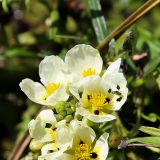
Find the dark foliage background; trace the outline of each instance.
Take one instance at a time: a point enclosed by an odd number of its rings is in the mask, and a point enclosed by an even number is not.
[[[22,136],[30,119],[34,117],[41,107],[31,102],[30,102],[19,88],[19,83],[22,79],[27,77],[39,82],[38,70],[38,66],[43,57],[53,54],[58,55],[63,58],[67,50],[71,48],[76,44],[82,43],[89,44],[95,47],[98,45],[97,38],[91,20],[89,9],[85,1],[79,0],[34,0],[36,1],[27,0],[23,1],[5,0],[0,1],[0,151],[1,149],[0,159],[6,159],[15,145],[15,141]],[[160,72],[160,10],[159,5],[143,17],[118,40],[114,48],[110,48],[103,56],[106,67],[109,61],[113,61],[116,57],[121,56],[123,60],[123,70],[127,78],[129,91],[128,100],[119,113],[119,119],[114,124],[114,129],[110,129],[111,135],[117,137],[121,134],[121,137],[131,138],[147,135],[137,130],[142,125],[160,128],[160,108],[159,106]],[[115,28],[133,12],[145,2],[144,0],[101,0],[102,12],[104,16],[109,34]],[[110,156],[108,159],[122,160],[126,159],[133,160],[141,159],[152,160],[158,159],[160,151],[159,149],[150,150],[145,148],[128,148],[124,150],[117,150],[110,142]]]

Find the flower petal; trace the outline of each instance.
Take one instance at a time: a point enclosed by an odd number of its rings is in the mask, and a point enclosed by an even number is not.
[[[39,120],[31,120],[29,123],[29,132],[31,137],[36,139],[37,140],[41,141],[42,142],[46,142],[53,141],[53,140],[47,129],[45,127],[45,123],[44,123]]]
[[[119,97],[116,98],[114,97],[115,100],[113,101],[115,101],[114,104],[113,108],[111,109],[115,110],[119,110],[123,105],[126,101],[127,99],[128,92],[128,88],[124,88],[126,89],[123,89],[122,93],[121,91],[122,95],[122,96],[120,100],[119,99],[118,101]]]
[[[56,130],[56,141],[59,148],[67,148],[69,145],[70,147],[73,139],[73,134],[71,129],[65,124],[63,125],[59,125]]]
[[[46,85],[52,83],[58,83],[63,82],[65,78],[64,77],[63,70],[64,72],[65,66],[65,65],[63,61],[60,57],[52,55],[51,56],[47,56],[43,59],[39,65],[39,73],[41,80],[42,83]]]
[[[77,108],[76,113],[81,115],[92,121],[96,123],[101,123],[102,122],[114,120],[116,117],[110,114],[98,115],[91,114],[91,113],[82,107],[78,107],[80,108]]]
[[[50,151],[57,151],[58,149],[56,143],[51,143],[44,145],[41,150],[41,155],[45,155],[49,153],[48,152],[50,153]]]
[[[53,125],[57,124],[56,123],[56,117],[55,119],[54,114],[52,110],[50,109],[44,109],[46,110],[42,110],[37,117],[37,119],[38,119],[43,122],[45,123],[49,123]]]
[[[57,102],[62,101],[67,101],[69,97],[69,96],[66,91],[65,87],[61,85],[57,90],[46,99],[46,102],[50,105],[55,105]]]
[[[74,136],[79,136],[80,140],[89,145],[91,145],[94,140],[96,136],[96,135],[93,129],[87,126],[84,126],[83,125],[79,126],[76,130],[76,134],[75,132],[76,135]]]
[[[78,88],[79,87],[74,86],[70,86],[69,89],[70,93],[74,96],[79,100],[80,100],[80,97],[78,91],[79,93]]]
[[[38,160],[60,160],[59,157],[61,157],[65,151],[64,149],[61,149],[56,152],[51,153],[43,155],[38,157]]]
[[[118,58],[117,60],[112,63],[111,62],[111,66],[110,64],[109,67],[107,69],[105,74],[111,74],[118,73],[120,68],[121,60],[121,58]]]
[[[21,80],[23,81],[19,84],[22,91],[26,94],[29,99],[35,102],[40,104],[44,104],[44,105],[46,104],[42,102],[39,100],[43,98],[44,97],[45,97],[46,92],[45,89],[40,83],[32,81],[31,79],[23,79],[25,80]]]
[[[58,156],[56,160],[75,160],[75,157],[74,156],[70,154],[65,153],[59,157]]]
[[[81,44],[79,45],[77,45],[68,51],[65,58],[65,62],[69,71],[72,75],[73,77],[73,81],[76,81],[83,77],[83,72],[90,68],[91,70],[95,70],[96,72],[96,74],[100,74],[100,73],[102,69],[102,63],[103,65],[102,59],[97,49],[95,49],[89,45]]]
[[[123,74],[124,73],[114,73],[116,74],[112,74],[105,76],[107,77],[102,77],[102,82],[106,84],[106,85],[111,87],[111,89],[116,90],[117,90],[117,85],[121,88],[119,89],[126,87],[127,83],[126,79]]]
[[[98,159],[101,160],[106,160],[106,159],[108,155],[109,147],[108,149],[108,144],[107,140],[109,135],[108,133],[104,133],[104,134],[100,136],[100,137],[97,141],[93,150],[93,152],[97,153],[98,155]]]
[[[114,103],[114,104],[112,108],[112,110],[119,110],[125,102],[127,98],[128,90],[128,88],[126,86],[127,82],[123,74],[121,73],[115,73],[117,74],[112,74],[107,77],[103,78],[102,80],[104,84],[103,86],[107,87],[104,89],[108,90],[111,89],[113,94],[114,92],[115,94],[113,99]],[[116,96],[116,92],[119,92],[117,93],[121,95],[117,95]]]

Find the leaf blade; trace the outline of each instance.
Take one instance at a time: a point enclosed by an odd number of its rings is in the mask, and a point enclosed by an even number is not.
[[[104,40],[108,33],[105,19],[102,13],[101,5],[100,4],[99,0],[87,0],[87,2],[89,9],[91,13],[92,23],[97,39],[98,43],[100,43]]]
[[[135,138],[128,140],[127,141],[128,145],[129,144],[137,142],[145,144],[153,145],[158,146],[160,146],[160,137],[138,137],[140,138]]]
[[[159,136],[160,138],[160,129],[152,127],[145,126],[141,126],[139,129],[140,131],[151,135],[154,136]]]

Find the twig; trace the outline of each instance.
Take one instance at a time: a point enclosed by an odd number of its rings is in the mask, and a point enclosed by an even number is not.
[[[22,138],[16,145],[13,150],[12,154],[10,155],[9,160],[19,160],[24,151],[28,145],[31,139],[30,135],[29,134],[28,129],[24,134]]]
[[[98,51],[99,50],[102,50],[110,41],[111,39],[116,38],[117,38],[124,32],[133,24],[140,18],[154,7],[160,3],[160,0],[148,0],[144,5],[139,8],[132,14],[123,22],[110,34],[106,37],[102,43],[97,46]]]
[[[19,160],[22,156],[25,150],[28,146],[31,140],[31,138],[29,134],[29,130],[27,129],[19,142],[17,143],[8,159],[9,160]],[[41,111],[47,108],[45,107],[47,106],[44,106],[39,110]]]

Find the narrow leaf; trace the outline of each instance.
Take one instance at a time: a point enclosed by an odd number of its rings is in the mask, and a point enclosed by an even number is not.
[[[153,136],[159,136],[160,138],[160,129],[155,128],[153,127],[141,126],[139,130],[145,133],[149,134]]]
[[[160,56],[157,56],[157,57],[153,59],[145,66],[144,71],[144,75],[145,77],[151,75],[149,74],[153,74],[152,73],[157,67],[160,63]]]
[[[34,57],[35,55],[35,53],[31,51],[21,48],[16,48],[8,50],[1,56],[0,57],[1,59],[4,54],[4,58],[8,58],[19,57]]]
[[[160,146],[160,137],[140,137],[138,138],[134,138],[127,141],[128,145],[129,144],[137,142],[151,145]]]
[[[98,0],[87,0],[87,3],[91,14],[92,22],[93,27],[97,38],[98,43],[101,43],[105,38],[107,34],[107,28],[105,19],[102,13],[101,4],[100,6],[100,1]]]
[[[141,114],[142,118],[148,121],[153,122],[157,122],[155,121],[160,120],[160,118],[157,114],[153,113],[148,113],[150,114],[146,115],[142,113]]]

